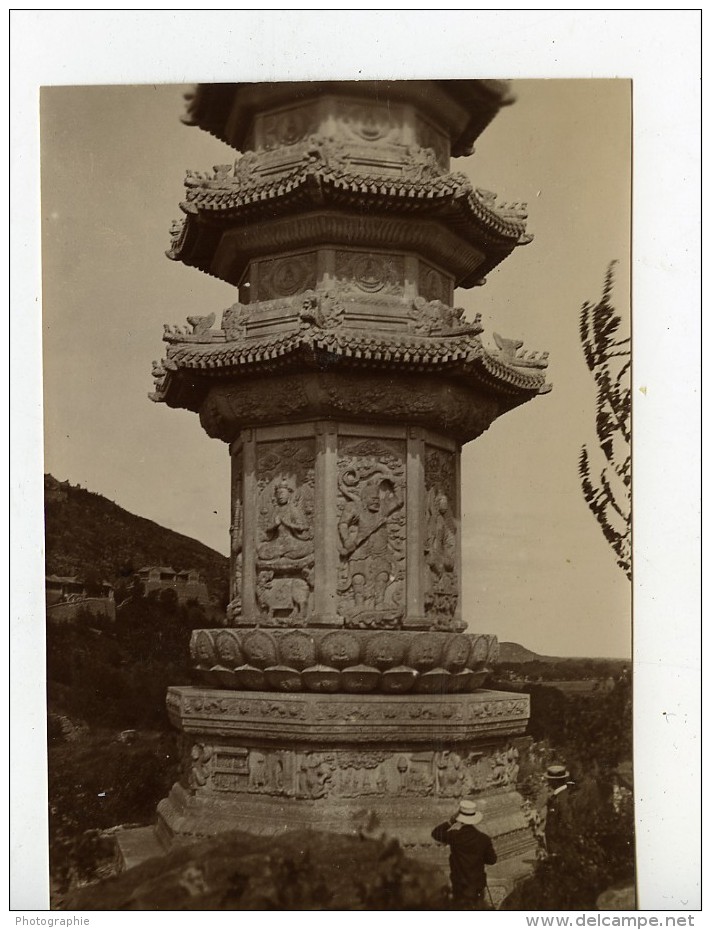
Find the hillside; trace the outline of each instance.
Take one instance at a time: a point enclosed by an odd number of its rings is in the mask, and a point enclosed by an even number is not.
[[[532,662],[551,663],[570,663],[589,662],[610,663],[614,665],[629,665],[631,660],[622,658],[598,657],[558,657],[538,654],[517,643],[511,642],[499,642],[499,659],[500,663],[521,664]]]
[[[229,562],[226,557],[193,539],[165,528],[147,519],[132,514],[100,495],[65,482],[60,483],[50,475],[45,475],[45,520],[46,574],[77,575],[83,579],[94,577],[114,583],[129,581],[136,570],[149,565],[167,565],[177,570],[194,568],[199,571],[211,595],[224,598],[228,583]]]
[[[505,663],[521,663],[539,661],[543,662],[560,661],[554,657],[540,655],[517,643],[509,642],[501,642],[499,645],[499,661]]]

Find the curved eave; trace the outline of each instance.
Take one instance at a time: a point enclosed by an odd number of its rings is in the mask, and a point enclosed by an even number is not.
[[[451,157],[467,156],[471,154],[474,143],[495,117],[501,108],[513,104],[517,98],[512,92],[508,81],[500,80],[447,80],[434,82],[445,89],[448,94],[462,106],[471,116],[464,130],[455,138],[451,139]]]
[[[276,179],[251,184],[208,181],[190,192],[180,208],[188,215],[194,214],[210,220],[214,216],[229,219],[240,216],[272,214],[275,204],[293,206],[321,204],[326,201],[335,206],[362,206],[365,200],[373,211],[397,212],[409,215],[420,213],[437,216],[455,224],[458,220],[475,227],[492,242],[516,245],[526,234],[525,217],[511,218],[491,209],[479,200],[471,189],[463,188],[456,178],[448,175],[432,179],[415,181],[409,179],[335,172],[326,168],[300,167]]]
[[[150,399],[197,412],[214,380],[238,379],[301,371],[359,370],[380,371],[403,375],[437,374],[507,399],[514,406],[550,389],[541,370],[524,370],[506,364],[488,352],[476,338],[460,339],[430,339],[413,337],[397,344],[367,336],[351,338],[329,334],[310,337],[295,333],[260,344],[226,343],[207,345],[172,346],[168,353],[167,372]]]
[[[517,247],[532,239],[525,234],[525,223],[506,220],[479,202],[472,192],[459,192],[454,188],[421,185],[414,193],[409,186],[382,181],[376,182],[309,175],[263,188],[256,187],[244,192],[213,188],[180,205],[186,215],[183,231],[166,253],[171,260],[179,261],[221,278],[215,270],[214,261],[223,234],[230,229],[274,221],[300,213],[335,210],[360,215],[405,218],[411,222],[434,221],[465,244],[474,248],[485,258],[474,273],[453,270],[457,287],[473,287]],[[254,255],[244,255],[243,263],[267,253],[255,250]],[[330,244],[294,242],[294,247]],[[230,279],[228,283],[237,284],[240,280]],[[348,244],[368,246],[367,242]]]

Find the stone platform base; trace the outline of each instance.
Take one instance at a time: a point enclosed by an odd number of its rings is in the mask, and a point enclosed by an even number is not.
[[[193,795],[178,784],[159,805],[156,833],[162,845],[167,847],[176,842],[189,842],[229,830],[274,836],[293,831],[314,831],[371,836],[385,835],[397,839],[408,855],[446,865],[447,852],[430,838],[431,831],[438,824],[448,819],[458,806],[458,800],[407,797],[332,799],[319,803],[287,798],[219,798]],[[532,837],[521,810],[521,796],[513,790],[477,799],[485,818],[481,828],[494,838],[498,856],[503,860],[533,853]]]
[[[446,872],[447,853],[430,838],[433,827],[450,817],[463,797],[476,799],[485,817],[482,827],[493,839],[501,862],[534,855],[535,844],[516,787],[519,755],[528,718],[528,698],[524,695],[484,690],[469,694],[416,694],[410,695],[243,692],[176,686],[168,691],[167,703],[171,721],[183,736],[182,780],[158,806],[157,836],[165,847],[233,830],[268,836],[307,830],[370,836],[384,834],[397,839],[408,855],[440,865]]]
[[[306,746],[312,749],[339,746],[364,747],[429,744],[444,751],[461,744],[492,740],[500,745],[502,741],[525,733],[530,713],[529,695],[481,689],[471,694],[450,694],[440,693],[395,695],[371,694],[237,691],[187,687],[169,687],[166,702],[170,722],[181,732],[200,742],[224,738],[274,746]]]

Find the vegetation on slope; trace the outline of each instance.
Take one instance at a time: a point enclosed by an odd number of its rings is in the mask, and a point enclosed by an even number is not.
[[[228,561],[226,557],[193,539],[160,526],[154,522],[130,513],[102,496],[81,488],[58,482],[50,475],[45,475],[45,525],[46,573],[63,576],[77,575],[84,580],[105,580],[115,584],[129,584],[133,574],[144,566],[165,565],[177,569],[197,569],[211,594],[226,604],[228,584]]]
[[[99,835],[101,830],[124,823],[149,823],[155,816],[155,808],[177,778],[178,742],[166,716],[165,697],[168,686],[190,684],[189,639],[193,628],[206,626],[205,614],[198,606],[179,606],[172,590],[157,596],[134,596],[120,608],[116,623],[81,611],[73,623],[47,625],[48,763],[49,774],[50,860],[54,906],[61,906],[63,895],[79,882],[96,878],[112,845]],[[118,741],[122,730],[136,730],[133,745]]]

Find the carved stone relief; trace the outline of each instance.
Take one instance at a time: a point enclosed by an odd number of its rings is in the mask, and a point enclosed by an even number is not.
[[[466,749],[434,751],[430,750],[397,752],[374,749],[318,751],[241,747],[195,743],[189,748],[189,788],[316,800],[323,797],[344,798],[407,796],[442,798],[457,798],[495,789],[515,787],[518,771],[519,750],[510,744],[496,752]]]
[[[366,378],[353,373],[335,375],[325,372],[318,375],[273,375],[268,382],[263,378],[214,386],[200,407],[200,421],[208,435],[230,442],[243,428],[253,425],[285,422],[292,418],[355,417],[390,422],[405,422],[451,433],[467,441],[481,434],[501,411],[501,402],[480,391],[422,376],[396,381],[390,376],[374,372]]]
[[[246,790],[248,786],[248,751],[243,748],[236,748],[217,745],[213,756],[211,786],[214,790],[237,792]]]
[[[345,439],[340,442],[338,465],[338,524],[340,564],[339,568],[337,612],[349,627],[392,627],[398,625],[404,613],[405,557],[405,444],[398,441]]]
[[[212,637],[208,631],[204,630],[194,630],[191,637],[190,649],[191,655],[198,667],[209,668],[216,664],[217,658],[216,649]]]
[[[408,795],[431,796],[435,787],[435,779],[433,771],[433,760],[435,754],[431,751],[422,751],[398,755],[397,767],[400,778],[399,794]]]
[[[243,651],[250,665],[260,669],[273,666],[277,663],[278,649],[274,637],[268,632],[257,629],[246,634],[242,640]]]
[[[329,330],[336,329],[342,325],[345,313],[345,306],[342,299],[342,295],[332,290],[320,290],[318,291],[307,291],[303,294],[303,298],[299,314],[300,327],[302,331]]]
[[[292,631],[281,637],[279,641],[279,658],[286,667],[292,668],[300,671],[315,664],[317,652],[316,645],[314,638],[305,632],[297,631]]]
[[[457,561],[457,525],[453,511],[457,501],[456,462],[455,454],[426,445],[425,450],[426,533],[424,556],[426,568],[425,613],[446,627],[455,615],[459,595],[459,575]]]
[[[402,132],[398,115],[391,107],[374,104],[343,100],[338,100],[336,104],[336,118],[351,138],[367,142],[383,142],[396,143],[401,141]]]
[[[210,778],[212,770],[211,761],[213,757],[213,750],[212,746],[201,743],[195,743],[189,748],[188,783],[189,787],[195,790],[206,786]]]
[[[249,382],[211,391],[200,410],[200,423],[209,435],[231,442],[240,429],[255,422],[272,421],[278,418],[287,418],[308,409],[309,399],[305,390],[304,379],[297,375],[271,379],[267,391],[264,381]]]
[[[424,182],[443,177],[443,172],[434,152],[430,149],[415,145],[407,147],[405,161],[402,167],[402,176],[411,182]]]
[[[263,300],[292,296],[302,291],[315,288],[317,283],[317,257],[315,252],[302,254],[258,262],[258,282],[256,299]]]
[[[223,312],[222,327],[227,341],[238,341],[244,338],[246,334],[246,325],[251,316],[250,307],[249,305],[237,302],[228,308]]]
[[[420,117],[416,118],[416,134],[419,145],[423,148],[432,150],[439,166],[446,170],[449,166],[449,141],[445,135],[437,130],[428,122]]]
[[[335,265],[336,277],[340,282],[351,284],[364,293],[373,294],[399,295],[403,293],[404,285],[404,257],[396,255],[385,256],[375,253],[338,250],[335,256]]]
[[[312,440],[260,443],[257,448],[258,534],[256,549],[256,601],[264,621],[274,625],[300,625],[305,623],[311,609],[314,562],[314,542],[313,535],[315,450]]]
[[[294,753],[286,751],[263,751],[251,749],[248,756],[248,792],[253,793],[260,793],[275,796],[293,796],[294,766]]]
[[[233,630],[224,630],[217,633],[215,637],[215,645],[218,657],[219,664],[224,667],[233,669],[243,664],[244,660],[238,636]]]
[[[438,693],[463,693],[481,687],[495,658],[496,639],[490,635],[379,629],[342,629],[311,628],[302,630],[232,629],[194,630],[189,647],[196,672],[203,683],[231,690],[287,690],[286,685],[272,682],[274,676],[286,675],[293,683],[293,690],[336,693],[369,692],[403,693],[412,690],[417,694],[436,678]],[[236,674],[224,675],[226,669]],[[269,625],[260,620],[259,626]]]
[[[243,492],[242,455],[238,452],[234,457],[233,465],[232,500],[232,521],[230,527],[230,601],[227,608],[227,617],[231,620],[240,615],[242,608],[243,528]]]
[[[482,330],[479,313],[473,323],[469,323],[463,316],[463,308],[452,307],[449,303],[438,299],[427,300],[424,296],[420,295],[413,300],[408,314],[409,318],[409,330],[420,335],[432,336],[447,334],[478,335]]]
[[[318,799],[326,796],[329,792],[329,786],[335,769],[335,765],[332,753],[307,752],[299,754],[296,776],[296,796],[300,798]]]
[[[420,383],[414,379],[410,385],[394,382],[392,378],[373,374],[368,380],[367,388],[362,379],[347,375],[342,376],[337,387],[324,378],[323,385],[324,391],[334,411],[349,415],[357,413],[361,416],[386,417],[391,421],[401,417],[410,422],[421,423],[434,429],[441,428],[457,430],[469,435],[478,435],[485,429],[492,418],[485,408],[494,405],[479,396],[474,404],[471,395],[429,384],[427,389],[420,390]]]
[[[446,304],[450,304],[452,295],[452,283],[451,279],[424,262],[419,261],[418,290],[419,296],[423,297],[428,301],[438,300]]]
[[[519,752],[517,748],[513,746],[508,746],[507,748],[495,754],[492,761],[490,774],[487,787],[507,787],[515,784],[518,777],[519,767]]]
[[[314,103],[300,107],[266,114],[261,118],[261,133],[258,129],[258,146],[266,150],[272,150],[281,146],[291,145],[303,139],[317,129],[317,109]]]
[[[258,734],[282,747],[318,739],[332,745],[336,741],[365,748],[375,741],[396,745],[398,740],[410,747],[431,743],[441,749],[443,728],[448,729],[448,745],[468,745],[468,741],[498,734],[516,735],[524,733],[529,714],[529,701],[522,697],[481,699],[484,695],[424,695],[415,694],[411,696],[306,694],[294,693],[267,697],[260,693],[193,689],[173,689],[181,701],[168,704],[171,722],[180,729],[195,733],[233,733],[235,737]],[[485,775],[496,787],[515,778],[518,761],[513,753],[511,758],[501,762],[506,772],[505,776],[493,775],[494,763],[488,764]],[[265,656],[265,665],[272,665]],[[189,763],[183,771],[190,771]]]

